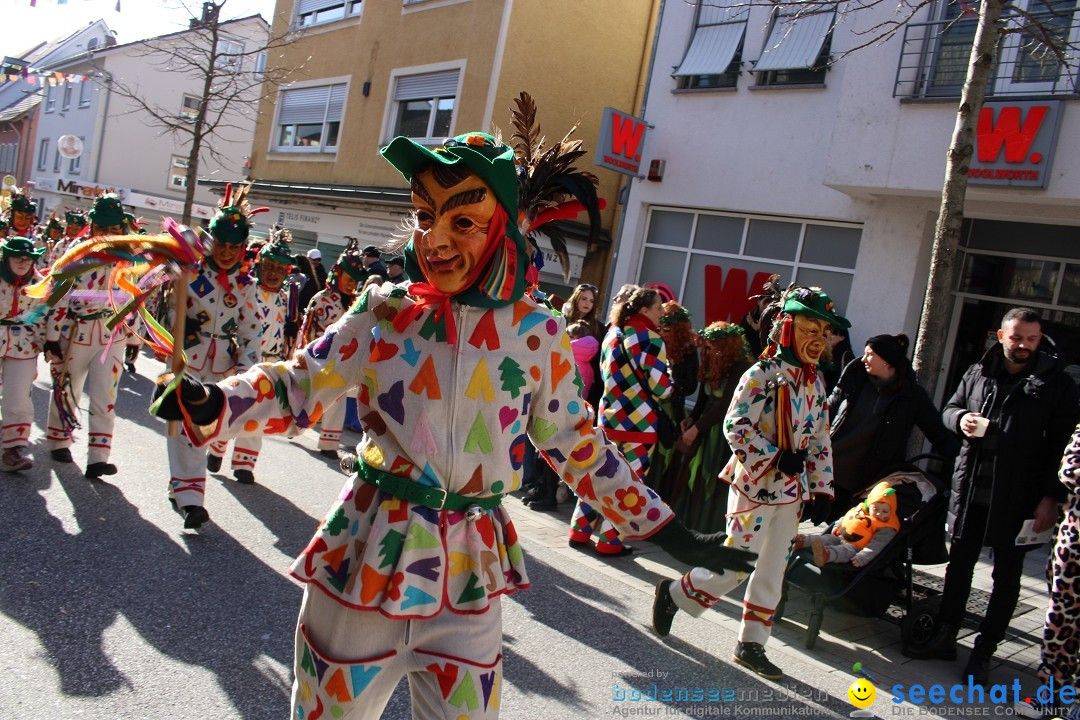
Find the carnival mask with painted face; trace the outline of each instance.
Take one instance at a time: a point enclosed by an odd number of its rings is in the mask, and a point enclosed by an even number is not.
[[[798,360],[804,364],[818,364],[827,345],[830,329],[830,324],[824,320],[796,313],[793,317],[793,349]]]
[[[435,165],[420,172],[414,177],[412,199],[416,211],[417,225],[413,240],[418,263],[427,281],[442,293],[455,294],[469,287],[475,280],[486,249],[490,225],[497,206],[497,199],[491,189],[480,177],[473,173],[447,172],[443,167]]]

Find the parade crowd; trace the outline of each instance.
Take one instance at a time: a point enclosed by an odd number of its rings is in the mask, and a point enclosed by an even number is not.
[[[825,290],[770,280],[740,322],[698,323],[665,285],[623,285],[604,312],[598,287],[581,283],[565,302],[538,290],[537,255],[528,238],[551,205],[589,197],[533,197],[521,153],[483,132],[452,138],[435,151],[399,137],[381,152],[411,186],[416,225],[399,241],[361,248],[354,241],[325,269],[319,250],[294,253],[288,228],[274,226],[267,238],[253,239],[246,188],[228,189],[206,231],[212,240],[207,255],[149,309],[164,327],[179,327],[186,360],[181,379],[159,379],[154,412],[182,427],[165,438],[171,475],[164,491],[188,530],[211,520],[204,501],[207,472],[220,472],[227,458],[236,483],[255,484],[262,437],[318,427],[318,451],[338,458],[348,399],[355,401],[363,440],[342,459],[352,479],[290,571],[306,587],[296,634],[294,717],[378,717],[401,676],[409,677],[415,717],[497,717],[502,654],[501,596],[529,586],[523,555],[502,496],[519,490],[532,510],[550,511],[573,498],[568,545],[606,558],[633,554],[633,539],[647,538],[693,568],[680,578],[657,583],[652,614],[654,632],[666,637],[680,614],[697,618],[745,580],[742,620],[732,660],[771,680],[784,674],[765,654],[790,559],[800,552],[816,565],[869,571],[902,529],[912,433],[919,432],[950,476],[935,489],[949,497],[947,571],[935,633],[928,643],[904,649],[911,657],[958,660],[957,639],[977,562],[991,548],[994,590],[960,677],[982,685],[1017,604],[1025,554],[1040,545],[1017,538],[1043,534],[1052,543],[1041,675],[1069,685],[1080,681],[1080,395],[1035,310],[1015,307],[1003,316],[994,343],[938,408],[914,376],[907,334],[873,334],[858,353],[850,346],[849,325]],[[42,353],[51,367],[54,392],[44,430],[51,462],[73,464],[72,435],[83,425],[89,443],[84,476],[95,481],[119,472],[110,460],[119,377],[135,370],[143,341],[136,322],[111,322],[125,288],[113,286],[109,267],[75,274],[49,303],[28,293],[86,240],[145,232],[113,194],[39,224],[28,192],[15,190],[4,210],[0,267],[1,470],[12,474],[34,467],[27,450],[35,417],[29,393]],[[78,422],[84,394],[88,417]]]

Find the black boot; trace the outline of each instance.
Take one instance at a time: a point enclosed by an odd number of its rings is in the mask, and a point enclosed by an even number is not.
[[[905,646],[901,651],[905,656],[916,659],[939,659],[949,661],[955,661],[957,657],[956,638],[959,628],[949,623],[940,623],[932,638],[924,645]]]
[[[672,580],[663,580],[657,583],[655,590],[652,617],[652,627],[658,636],[665,637],[669,634],[673,620],[679,609],[672,598],[670,592],[670,587],[673,582]]]
[[[738,642],[732,660],[738,664],[750,669],[758,675],[771,680],[779,680],[784,676],[781,669],[768,660],[765,654],[763,644],[748,642]]]
[[[184,517],[184,529],[196,529],[200,527],[210,519],[207,511],[202,506],[185,506],[180,509],[181,513]]]
[[[206,465],[209,472],[215,473],[219,471],[222,465],[222,457],[208,453],[206,459]]]
[[[997,648],[982,642],[981,636],[976,640],[962,675],[965,682],[970,675],[972,684],[986,687],[989,683],[989,671],[994,652]]]
[[[114,475],[118,472],[117,468],[114,464],[106,462],[96,462],[88,465],[85,472],[85,476],[89,479],[99,479],[105,475]]]

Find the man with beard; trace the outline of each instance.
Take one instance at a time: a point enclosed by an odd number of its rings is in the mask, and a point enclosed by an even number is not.
[[[993,584],[990,600],[962,677],[986,686],[991,659],[1004,635],[1017,604],[1026,552],[1038,546],[1015,544],[1023,522],[1034,519],[1034,532],[1049,530],[1058,519],[1058,504],[1067,498],[1057,474],[1063,452],[1080,415],[1077,386],[1064,371],[1064,361],[1042,346],[1042,320],[1035,310],[1016,307],[1005,314],[997,334],[999,345],[992,346],[979,362],[969,368],[942,413],[945,426],[962,435],[963,443],[953,476],[951,542],[937,631],[929,644],[904,649],[909,657],[956,660],[956,638],[970,591],[973,572],[984,547],[992,548]]]
[[[742,623],[733,661],[768,679],[781,679],[783,671],[767,659],[764,651],[781,597],[787,559],[806,507],[814,525],[825,521],[831,508],[833,474],[826,390],[818,366],[832,327],[848,328],[851,324],[836,312],[832,301],[821,289],[792,286],[774,304],[778,313],[763,355],[741,376],[722,426],[733,453],[718,477],[729,485],[727,512],[727,545],[758,553],[759,560],[749,578],[743,602]],[[696,566],[678,581],[661,580],[656,587],[652,624],[657,635],[666,636],[679,609],[697,618],[748,577],[745,573],[720,574]],[[774,311],[767,308],[762,317],[767,319]]]
[[[89,398],[88,457],[85,474],[88,479],[117,474],[117,467],[109,462],[115,421],[115,406],[125,346],[115,335],[136,343],[128,331],[107,329],[106,323],[113,314],[109,283],[113,267],[106,265],[78,275],[71,289],[56,305],[48,328],[44,350],[46,359],[55,366],[54,383],[60,382],[62,387],[54,392],[63,392],[64,374],[70,378],[73,407],[77,406],[85,384]],[[91,237],[128,234],[123,207],[117,194],[106,194],[98,197],[89,215]],[[57,405],[54,401],[50,406],[45,438],[53,461],[64,463],[74,462],[70,449],[72,442],[72,428],[62,420]],[[123,292],[114,285],[111,292],[119,296]],[[78,243],[73,239],[68,249]]]
[[[286,229],[271,230],[271,240],[258,253],[255,268],[257,283],[255,314],[258,330],[260,362],[275,362],[287,359],[290,354],[288,338],[295,339],[297,332],[297,305],[295,297],[299,289],[296,284],[285,280],[292,260],[289,244],[291,233]],[[254,470],[262,445],[262,435],[240,437],[236,439],[231,460],[232,474],[239,484],[255,484]],[[208,464],[220,465],[222,457],[212,454],[208,458]]]
[[[198,267],[190,279],[186,308],[173,308],[174,312],[184,312],[186,321],[183,341],[188,360],[185,372],[189,377],[206,382],[219,381],[243,371],[258,362],[260,322],[257,317],[256,283],[251,275],[242,272],[242,261],[250,229],[249,215],[254,214],[243,198],[245,191],[241,189],[232,203],[229,187],[222,201],[223,205],[210,222],[209,230],[213,240],[210,254]],[[219,472],[228,442],[211,443],[208,453],[196,447],[184,435],[168,436],[167,443],[170,471],[169,500],[184,518],[184,528],[198,528],[210,519],[204,505],[206,471]]]

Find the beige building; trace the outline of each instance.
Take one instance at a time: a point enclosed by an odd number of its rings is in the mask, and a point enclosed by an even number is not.
[[[411,205],[405,182],[379,155],[377,150],[399,134],[438,144],[446,137],[497,125],[507,139],[512,133],[509,109],[521,89],[535,97],[541,126],[555,141],[577,122],[577,135],[591,151],[596,145],[605,106],[630,113],[640,108],[658,4],[657,0],[404,0],[372,2],[333,0],[279,0],[271,32],[276,37],[290,28],[302,30],[285,51],[269,59],[268,67],[298,68],[291,80],[261,104],[252,152],[253,202],[271,207],[272,212],[256,216],[260,232],[278,221],[293,230],[298,250],[318,245],[327,261],[335,258],[348,237],[358,237],[361,245],[385,243]],[[600,176],[600,196],[606,199],[604,240],[590,248],[584,240],[571,240],[571,278],[565,285],[555,259],[549,260],[543,278],[546,288],[567,297],[565,289],[580,280],[597,282],[607,276],[611,235],[615,234],[617,197],[625,177],[593,165],[591,153],[580,166]]]

